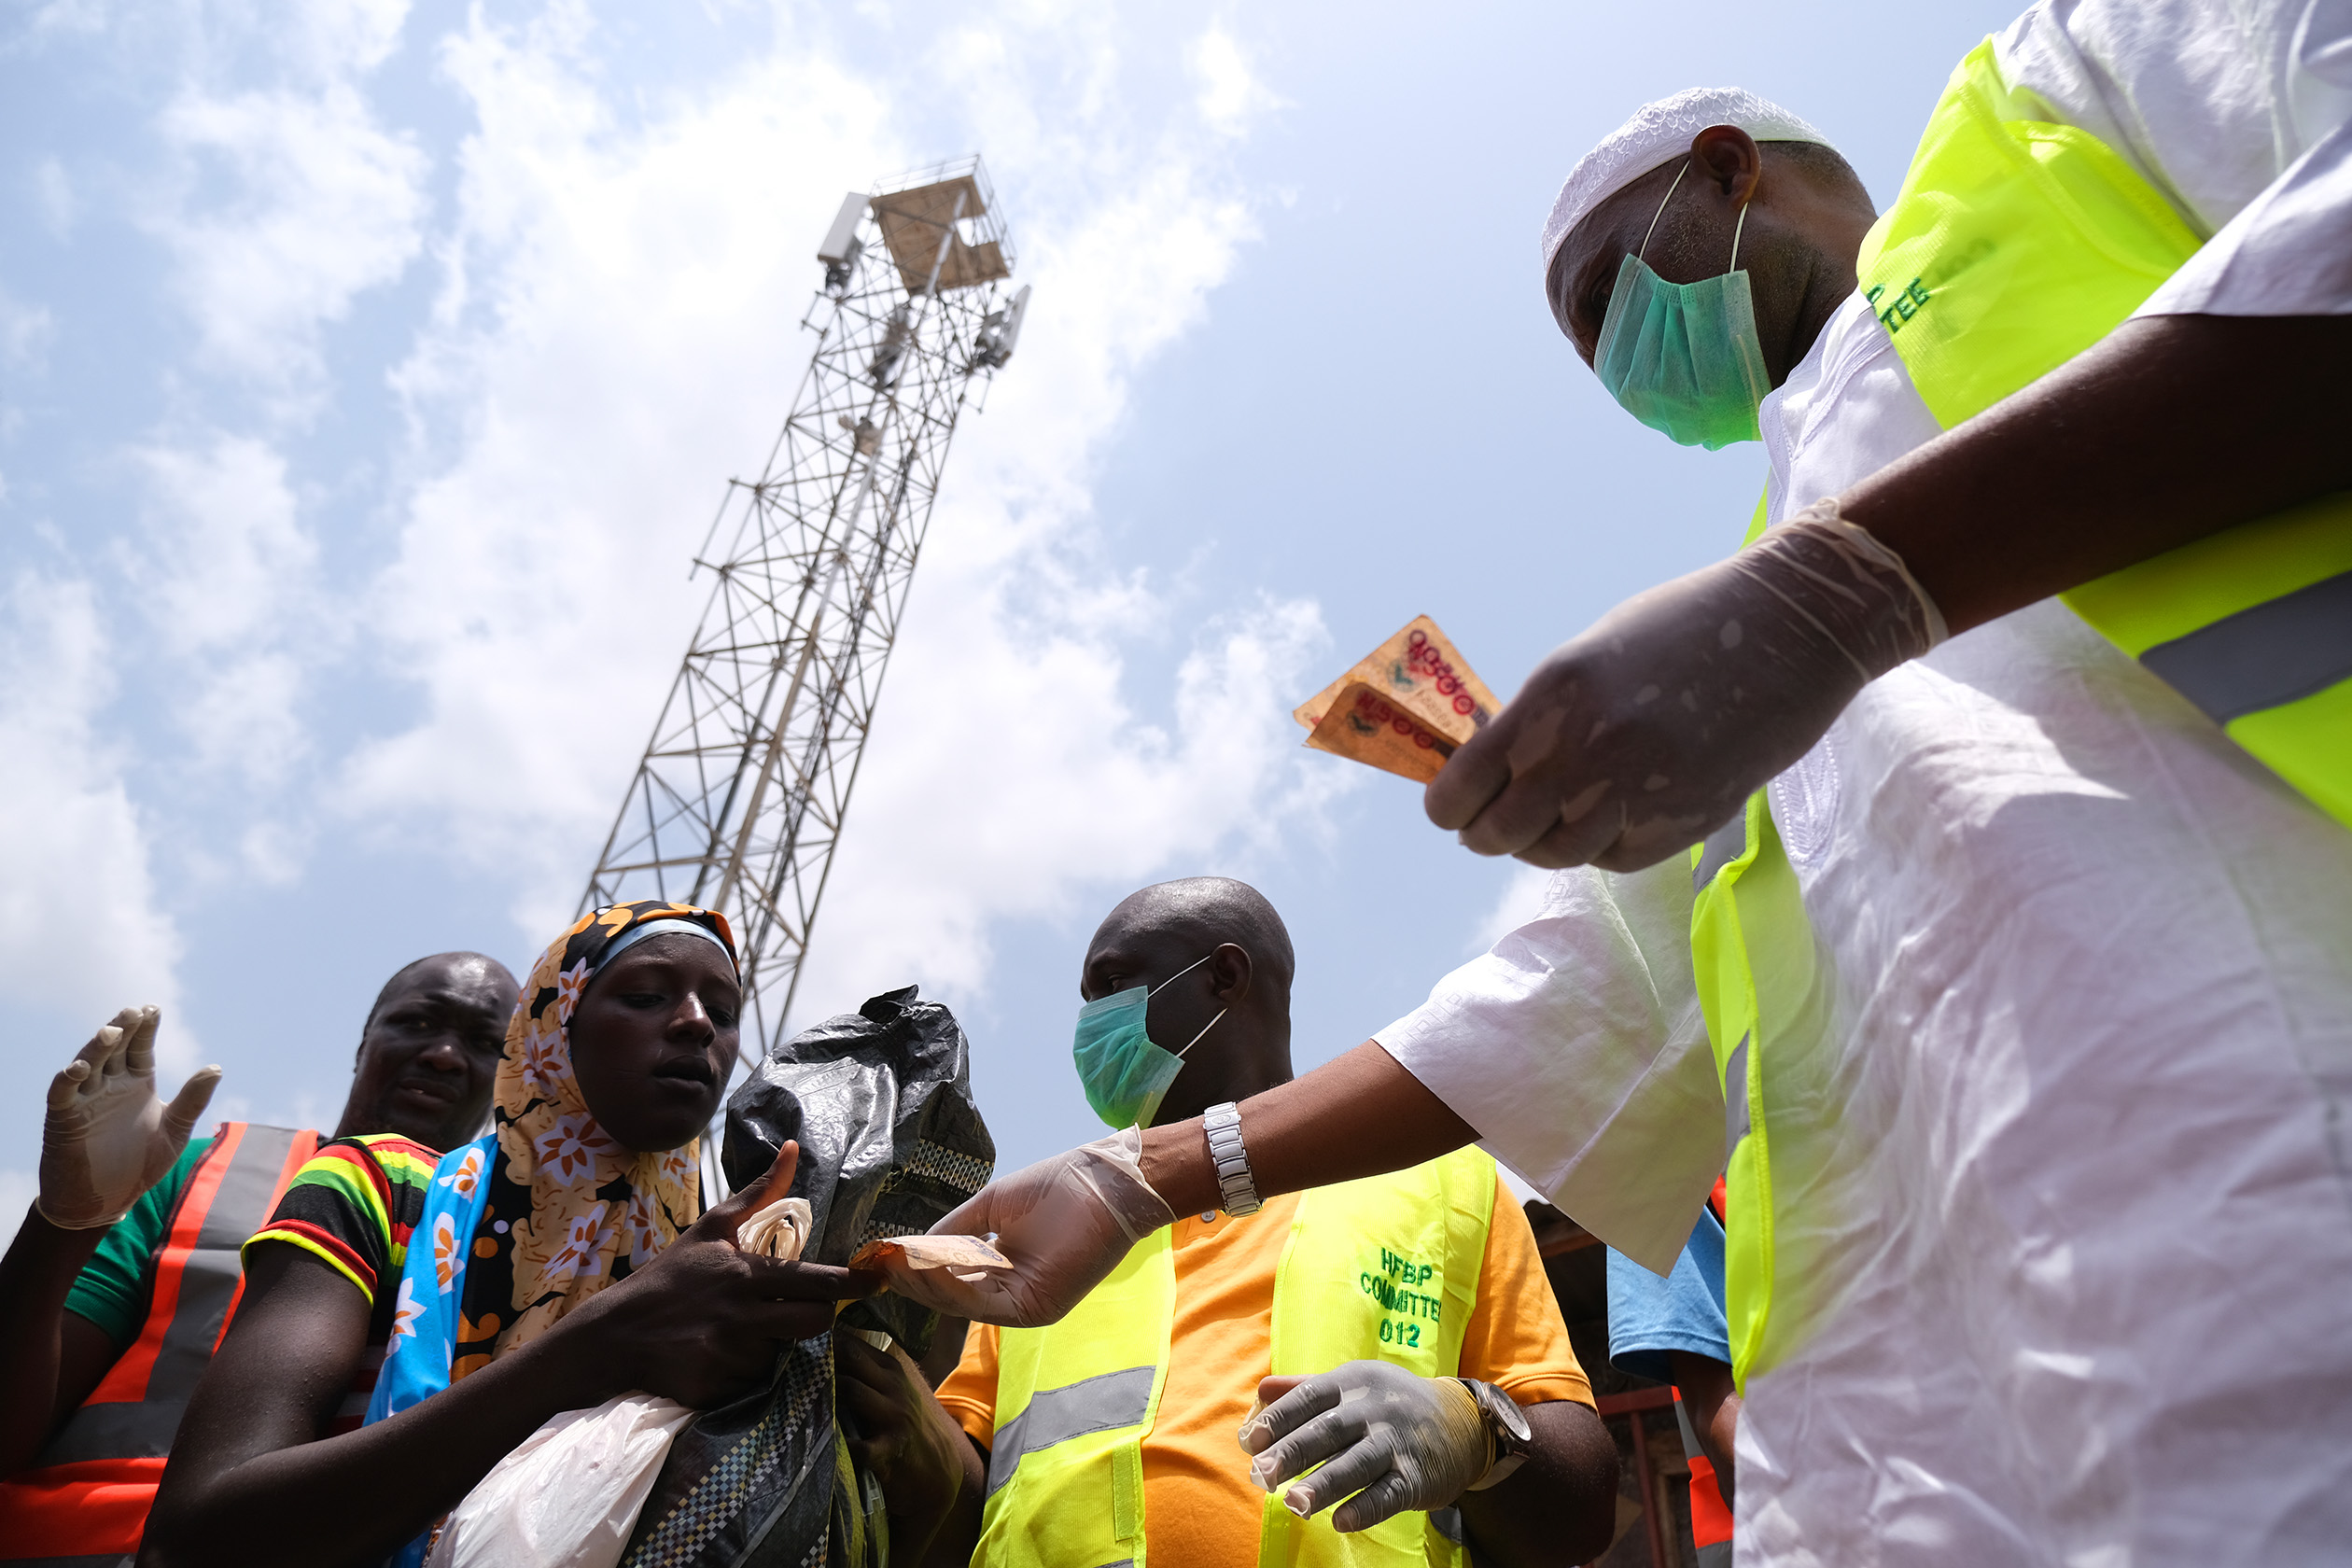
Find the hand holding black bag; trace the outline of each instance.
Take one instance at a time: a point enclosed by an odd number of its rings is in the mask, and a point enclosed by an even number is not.
[[[757,1181],[785,1141],[800,1141],[800,1162],[791,1193],[812,1206],[808,1261],[843,1266],[865,1240],[922,1232],[985,1185],[993,1169],[994,1144],[970,1094],[966,1037],[945,1006],[918,1001],[913,986],[868,1000],[857,1013],[832,1017],[777,1047],[729,1101],[722,1167],[731,1187]],[[878,1488],[851,1463],[835,1415],[832,1335],[783,1347],[768,1386],[699,1416],[675,1438],[623,1560],[623,1568],[873,1568],[886,1559]],[[930,1347],[937,1314],[889,1294],[852,1304],[837,1319],[834,1332],[886,1333],[918,1360]]]

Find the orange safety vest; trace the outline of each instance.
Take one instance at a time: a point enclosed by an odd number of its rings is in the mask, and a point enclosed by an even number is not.
[[[241,1246],[269,1218],[296,1172],[316,1152],[317,1133],[226,1121],[190,1174],[153,1262],[150,1307],[139,1335],[29,1468],[0,1484],[0,1561],[50,1568],[131,1568],[168,1453],[193,1389],[225,1334],[242,1292]]]

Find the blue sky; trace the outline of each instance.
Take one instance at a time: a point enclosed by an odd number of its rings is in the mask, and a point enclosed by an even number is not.
[[[10,805],[0,919],[0,1198],[28,1193],[45,1079],[119,1004],[162,1001],[166,1077],[218,1060],[227,1113],[312,1125],[335,1114],[364,1009],[385,973],[421,952],[476,945],[522,970],[568,917],[703,600],[683,569],[727,478],[757,467],[805,363],[814,247],[845,189],[971,149],[986,156],[1036,298],[1019,355],[958,439],[799,1002],[805,1021],[910,980],[955,1006],[974,1041],[976,1085],[1008,1162],[1094,1135],[1067,1059],[1079,953],[1099,915],[1143,882],[1212,871],[1253,880],[1285,914],[1299,950],[1296,1057],[1311,1066],[1407,1010],[1530,898],[1532,875],[1469,856],[1425,822],[1413,787],[1300,749],[1287,709],[1418,612],[1433,614],[1497,691],[1617,599],[1732,547],[1761,483],[1759,449],[1680,450],[1617,413],[1551,326],[1536,284],[1535,232],[1575,158],[1643,101],[1689,85],[1744,84],[1820,124],[1886,202],[1947,71],[2011,7],[1968,1],[1881,15],[1841,7],[1128,6],[1027,3],[661,6],[317,0],[299,7],[62,0],[0,7],[0,788]]]

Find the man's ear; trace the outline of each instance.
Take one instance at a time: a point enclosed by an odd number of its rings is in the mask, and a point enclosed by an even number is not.
[[[1253,962],[1248,950],[1236,944],[1226,943],[1219,945],[1212,955],[1210,965],[1214,982],[1214,993],[1221,1002],[1228,1006],[1237,1005],[1248,996],[1253,978]]]
[[[1691,155],[1697,172],[1713,182],[1723,194],[1743,205],[1752,199],[1761,175],[1761,151],[1755,140],[1745,132],[1734,126],[1719,125],[1701,130],[1692,140]]]

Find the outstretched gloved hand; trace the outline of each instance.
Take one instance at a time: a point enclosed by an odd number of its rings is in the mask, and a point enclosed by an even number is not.
[[[191,1076],[167,1108],[155,1094],[154,1041],[161,1012],[151,1005],[119,1011],[53,1080],[49,1094],[35,1208],[52,1224],[63,1229],[87,1229],[114,1225],[138,1197],[168,1172],[181,1154],[221,1074],[218,1067],[206,1067]]]
[[[1944,619],[1897,555],[1824,500],[1801,511],[1730,558],[1631,598],[1547,657],[1511,702],[1453,756],[1426,791],[1425,808],[1436,826],[1458,830],[1466,847],[1555,868],[1590,862],[1613,871],[1639,870],[1695,843],[1736,814],[1748,795],[1811,749],[1864,684],[1943,640]]]
[[[878,1266],[896,1293],[941,1311],[1004,1326],[1039,1326],[1057,1321],[1117,1267],[1136,1240],[1173,1222],[1174,1214],[1143,1178],[1140,1167],[1141,1133],[1130,1128],[999,1178],[932,1227],[932,1235],[993,1236],[1010,1268],[917,1267],[887,1253]]]
[[[1459,1379],[1421,1377],[1391,1363],[1361,1359],[1301,1380],[1245,1421],[1238,1434],[1243,1451],[1255,1455],[1250,1474],[1259,1488],[1270,1491],[1311,1467],[1322,1465],[1284,1492],[1284,1505],[1302,1519],[1345,1498],[1331,1522],[1341,1533],[1364,1530],[1407,1509],[1426,1510],[1449,1505],[1484,1474],[1492,1463],[1491,1435],[1476,1401]],[[1269,1379],[1261,1385],[1261,1394],[1293,1379]]]

